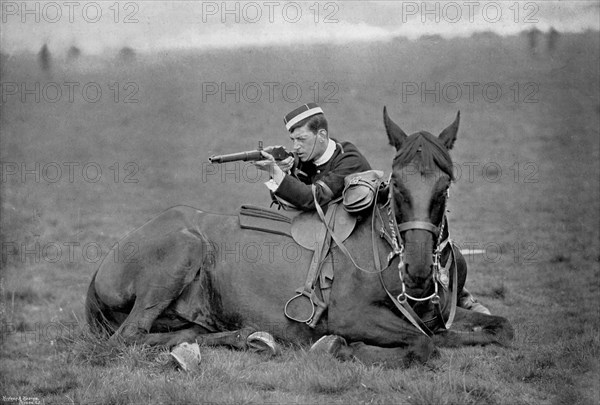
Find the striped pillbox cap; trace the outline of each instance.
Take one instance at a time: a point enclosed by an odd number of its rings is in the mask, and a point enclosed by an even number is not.
[[[286,128],[288,131],[295,125],[299,122],[307,118],[315,115],[324,113],[321,107],[320,107],[315,103],[307,103],[295,109],[284,117],[284,121]]]

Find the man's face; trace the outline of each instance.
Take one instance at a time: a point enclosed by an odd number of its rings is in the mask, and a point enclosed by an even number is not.
[[[318,135],[309,130],[307,125],[297,128],[289,135],[293,143],[293,150],[303,162],[314,159],[322,154],[321,147],[323,143],[319,141]]]

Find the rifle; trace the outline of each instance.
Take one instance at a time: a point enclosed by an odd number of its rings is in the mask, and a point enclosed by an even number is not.
[[[229,154],[221,155],[215,155],[208,158],[210,163],[224,163],[238,161],[257,161],[265,159],[261,153],[263,146],[262,141],[259,141],[258,148],[257,150],[248,151]],[[264,151],[272,155],[276,161],[280,161],[294,155],[283,147],[274,147],[272,148],[264,149]]]

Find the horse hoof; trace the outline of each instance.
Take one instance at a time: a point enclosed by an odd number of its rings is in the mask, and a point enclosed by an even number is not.
[[[201,356],[198,343],[190,344],[185,342],[178,345],[172,350],[170,354],[176,361],[180,367],[182,369],[187,372],[193,372],[199,369],[200,364],[201,360]]]
[[[279,352],[279,348],[272,335],[266,332],[259,331],[251,334],[247,337],[246,342],[249,350],[257,352],[269,352],[273,355],[277,355]]]
[[[477,302],[474,302],[469,310],[487,315],[491,315],[491,313],[488,308]]]
[[[335,357],[343,346],[347,346],[347,342],[343,337],[336,335],[325,335],[312,345],[309,351],[311,352],[324,353],[329,353]]]

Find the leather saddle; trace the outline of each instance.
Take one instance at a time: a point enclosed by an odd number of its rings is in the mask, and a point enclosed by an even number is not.
[[[288,236],[301,246],[314,252],[307,274],[305,284],[296,290],[296,294],[285,304],[284,313],[289,319],[307,324],[314,329],[328,306],[330,289],[333,282],[333,261],[330,251],[331,246],[335,244],[329,230],[335,231],[336,239],[342,243],[351,235],[357,222],[357,217],[349,213],[338,200],[329,204],[324,222],[318,212],[314,211],[307,212],[295,211],[277,211],[261,207],[246,205],[241,207],[239,215],[240,227],[244,229],[251,229],[271,233]]]
[[[320,243],[325,239],[327,232],[327,228],[315,210],[308,212],[303,212],[294,218],[291,225],[291,234],[296,243],[310,250],[314,251],[318,243]],[[357,217],[350,214],[338,203],[334,203],[335,205],[330,205],[328,210],[334,210],[335,214],[332,220],[333,224],[332,228],[341,241],[346,240],[353,231],[357,221]]]
[[[325,239],[327,229],[316,211],[276,210],[258,206],[248,205],[242,205],[238,215],[240,226],[242,228],[283,235],[293,238],[296,243],[305,248],[314,251],[318,244]],[[336,208],[333,204],[328,208],[336,210],[332,228],[343,242],[351,235],[357,221],[357,217],[349,213],[338,203]]]

